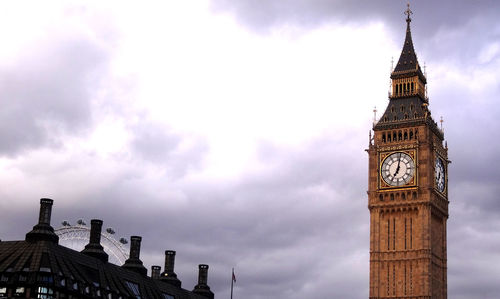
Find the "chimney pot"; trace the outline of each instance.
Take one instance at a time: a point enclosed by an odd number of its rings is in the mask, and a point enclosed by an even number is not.
[[[43,224],[50,225],[51,215],[51,211],[53,203],[53,199],[43,198],[41,199],[40,200],[40,204],[41,206],[39,216],[39,224]]]
[[[126,260],[124,265],[121,267],[123,267],[136,272],[142,275],[146,276],[147,274],[147,269],[143,266],[143,262],[140,259],[140,249],[141,245],[142,237],[138,236],[131,236],[130,241],[130,250],[129,259]]]
[[[161,268],[160,266],[154,265],[151,268],[151,276],[153,279],[157,279],[158,280],[160,278]]]
[[[86,254],[93,257],[97,258],[104,262],[107,262],[109,257],[107,253],[104,251],[103,247],[100,243],[101,237],[101,232],[103,221],[98,219],[91,219],[91,227],[89,244],[86,245],[84,250],[82,250],[82,253]]]
[[[210,288],[207,284],[208,270],[209,266],[205,264],[200,264],[199,267],[198,284],[194,287],[193,292],[203,296],[207,298],[211,299],[215,298],[213,292],[211,292]]]
[[[175,286],[180,287],[181,287],[181,282],[177,277],[176,273],[174,272],[175,260],[176,251],[172,250],[166,250],[165,253],[165,264],[164,271],[161,275],[160,280],[161,280]]]
[[[207,283],[208,270],[209,266],[205,264],[201,264],[199,265],[199,269],[198,284],[202,284],[206,285]]]
[[[166,250],[165,253],[165,272],[169,274],[176,274],[174,273],[175,259],[176,251],[170,250]]]
[[[142,238],[139,236],[131,236],[130,241],[130,256],[129,254],[130,259],[138,260],[140,257],[140,250]]]
[[[92,219],[91,222],[90,242],[92,244],[100,244],[101,237],[101,233],[103,222],[102,220],[96,219]]]
[[[33,230],[26,234],[26,241],[30,242],[34,242],[43,240],[52,242],[58,244],[59,237],[54,233],[54,229],[50,224],[53,199],[43,198],[40,201],[40,207],[38,224],[33,227]]]

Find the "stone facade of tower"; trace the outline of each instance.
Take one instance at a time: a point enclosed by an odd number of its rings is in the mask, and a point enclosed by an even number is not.
[[[369,155],[369,168],[368,205],[370,213],[370,279],[369,298],[425,298],[440,299],[447,298],[447,259],[446,224],[448,216],[448,152],[443,133],[432,118],[425,90],[427,82],[418,62],[414,49],[410,30],[411,12],[408,8],[406,37],[400,59],[391,75],[392,89],[388,105],[383,115],[373,127],[374,134],[367,151]]]

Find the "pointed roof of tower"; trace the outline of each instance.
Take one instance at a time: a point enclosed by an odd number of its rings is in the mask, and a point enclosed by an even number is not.
[[[422,124],[427,124],[438,136],[442,136],[442,132],[438,128],[437,124],[432,118],[430,110],[428,108],[428,99],[417,92],[412,92],[399,96],[389,96],[389,103],[383,115],[374,125],[374,130],[382,130],[399,128],[407,126],[414,126]],[[406,20],[407,24],[406,36],[402,52],[397,65],[391,75],[391,79],[403,79],[418,76],[421,83],[425,86],[427,82],[418,62],[416,53],[413,45],[410,27],[411,17],[412,12],[408,3],[408,7],[405,13],[407,16]]]
[[[412,19],[411,20],[411,16],[412,12],[408,3],[408,7],[405,13],[407,16],[406,20],[407,24],[406,35],[402,51],[400,57],[396,66],[390,78],[399,77],[403,74],[415,75],[415,73],[419,75],[424,82],[426,82],[425,77],[418,62],[417,56],[414,47],[411,34],[410,24]]]

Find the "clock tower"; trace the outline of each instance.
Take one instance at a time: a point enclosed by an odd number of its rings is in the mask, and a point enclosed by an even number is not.
[[[379,120],[373,127],[374,136],[370,140],[368,151],[369,159],[368,204],[370,215],[370,275],[369,298],[387,298],[442,299],[447,298],[447,259],[446,224],[448,216],[448,151],[443,132],[432,118],[426,91],[427,80],[417,59],[412,40],[410,26],[412,13],[409,6],[405,13],[407,22],[406,35],[400,58],[391,75],[392,85],[387,108]]]

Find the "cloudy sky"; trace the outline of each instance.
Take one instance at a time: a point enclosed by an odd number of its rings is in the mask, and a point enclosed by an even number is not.
[[[82,1],[48,2],[3,1],[0,5],[0,198],[0,240],[19,240],[36,223],[40,197],[55,199],[52,222],[56,228],[62,220],[99,218],[123,236],[142,235],[142,258],[148,268],[154,264],[163,265],[164,249],[177,250],[176,271],[187,290],[195,286],[198,263],[210,264],[209,283],[217,298],[228,298],[232,266],[236,268],[235,298],[337,298],[352,299],[368,297],[369,215],[367,207],[367,145],[375,105],[381,114],[387,103],[391,58],[398,59],[403,42],[406,24],[404,18],[405,1],[317,0],[201,0],[193,1]],[[414,1],[412,31],[419,62],[427,65],[431,111],[436,121],[443,115],[445,135],[450,149],[450,217],[448,223],[448,286],[450,298],[496,298],[500,291],[500,197],[499,119],[500,69],[500,1]]]

